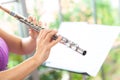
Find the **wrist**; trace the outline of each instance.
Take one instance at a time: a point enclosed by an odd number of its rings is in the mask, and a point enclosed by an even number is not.
[[[32,57],[35,62],[37,62],[38,65],[40,65],[45,61],[42,59],[43,58],[38,55],[37,56],[37,51]]]

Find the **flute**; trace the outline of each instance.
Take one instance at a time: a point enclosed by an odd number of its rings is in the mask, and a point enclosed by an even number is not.
[[[20,15],[13,12],[7,9],[0,5],[0,9],[12,16],[21,22],[27,25],[28,27],[33,29],[38,32],[43,29],[45,29],[40,26],[36,25],[35,25],[31,22],[30,22],[25,18]],[[70,40],[69,40],[66,38],[62,36],[62,38],[60,42],[61,43],[65,45],[75,51],[83,55],[86,55],[87,51],[79,47],[79,45],[75,43]],[[59,37],[57,35],[53,35],[52,39],[55,40]]]

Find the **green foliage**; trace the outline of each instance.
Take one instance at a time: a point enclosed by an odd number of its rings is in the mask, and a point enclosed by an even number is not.
[[[60,20],[58,18],[54,21],[56,22],[52,22],[49,27],[51,29],[58,29],[60,24]]]
[[[97,15],[99,16],[97,16],[99,20],[100,20],[102,24],[109,25],[113,25],[114,24],[114,20],[111,6],[109,2],[110,1],[105,0],[107,1],[103,0],[105,1],[101,1],[97,0]]]
[[[55,70],[53,71],[52,71],[46,74],[43,74],[40,78],[40,80],[61,80],[61,71]]]
[[[71,80],[78,80],[78,79],[80,80],[84,77],[82,75],[75,73],[71,73]]]
[[[8,68],[11,68],[17,65],[23,61],[23,59],[21,55],[17,55],[17,54],[10,53],[9,60]]]
[[[91,11],[90,11],[89,7],[86,6],[85,8],[86,8],[84,12],[79,6],[81,6],[77,3],[75,4],[74,4],[72,8],[69,10],[68,8],[68,12],[63,14],[63,21],[78,21],[76,22],[83,21],[87,21],[92,15]]]

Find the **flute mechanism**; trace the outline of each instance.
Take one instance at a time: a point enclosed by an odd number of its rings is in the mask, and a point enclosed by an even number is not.
[[[8,10],[8,9],[5,8],[0,5],[0,9],[1,9],[12,16],[19,20],[21,22],[25,24],[30,28],[34,29],[34,30],[39,32],[40,30],[45,29],[40,26],[36,25],[35,25],[31,22],[30,22],[25,18],[13,12]],[[86,55],[87,51],[82,49],[83,48],[78,47],[80,46],[75,43],[62,36],[62,38],[60,42],[61,43],[72,49],[77,52],[83,55]],[[53,35],[52,39],[55,40],[59,37],[57,35]]]

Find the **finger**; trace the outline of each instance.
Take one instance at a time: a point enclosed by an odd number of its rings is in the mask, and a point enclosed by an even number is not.
[[[47,26],[47,23],[43,24],[46,26]]]
[[[37,26],[37,21],[36,18],[34,18],[30,16],[28,17],[28,21],[31,22],[31,24],[33,24],[34,25]],[[34,33],[34,34],[38,34],[38,32],[33,29],[31,30],[33,34]],[[30,28],[31,29],[31,28]]]
[[[40,28],[42,28],[42,23],[43,22],[39,21],[37,26]]]
[[[42,36],[43,30],[41,30],[38,35],[37,41],[38,39],[38,41],[41,40]]]
[[[41,36],[41,39],[45,39],[47,34],[51,32],[53,30],[47,29],[42,30],[40,31],[40,35],[38,36]]]
[[[48,24],[44,22],[43,24],[42,22],[42,27],[46,29],[48,29],[50,28],[46,25]]]
[[[56,30],[52,30],[51,32],[46,35],[46,40],[50,41],[51,40],[52,40],[53,35],[54,35],[58,32]]]
[[[42,27],[40,26],[42,26],[42,22],[40,20],[38,23],[38,26]]]
[[[31,16],[29,16],[27,20],[29,20],[27,21],[33,24],[33,17]],[[30,28],[32,31],[33,33],[33,29]]]
[[[35,18],[31,16],[29,16],[28,19],[28,21],[34,24],[35,25],[37,25],[37,21],[36,18]]]
[[[46,39],[46,36],[50,33],[51,33],[52,30],[48,29],[44,29],[43,35],[44,37],[42,38]]]
[[[38,25],[36,18],[33,18],[33,23],[35,26]]]
[[[62,38],[63,37],[59,35],[57,39],[56,40],[52,40],[51,45],[50,43],[49,47],[53,47],[55,45],[59,42],[60,42]]]
[[[44,28],[49,29],[48,24],[46,23],[44,23]]]
[[[31,16],[29,16],[27,20],[30,22],[32,22],[33,21],[33,17]]]
[[[40,25],[42,28],[49,29],[46,22],[40,20],[38,21],[42,23]]]

